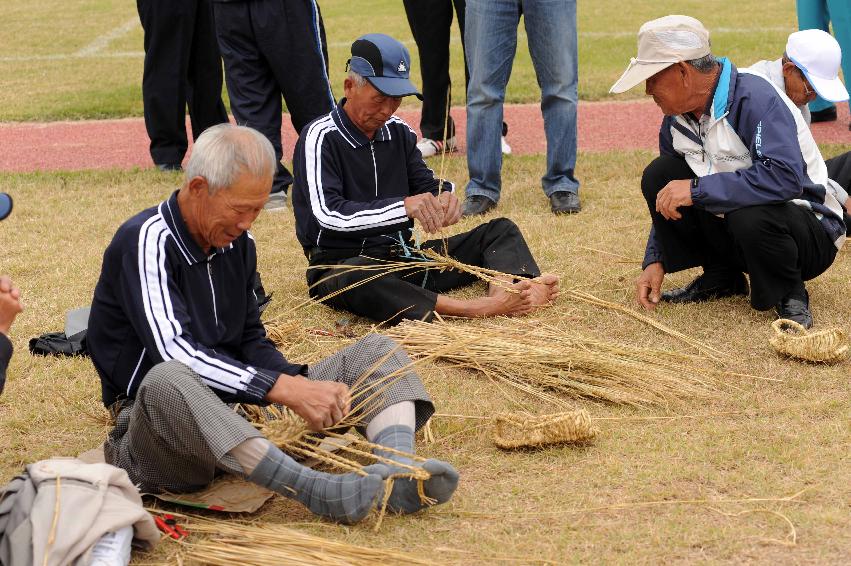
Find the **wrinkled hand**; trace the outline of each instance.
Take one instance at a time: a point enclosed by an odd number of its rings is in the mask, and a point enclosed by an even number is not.
[[[441,192],[438,199],[443,209],[444,215],[442,226],[444,228],[452,225],[456,223],[460,220],[462,212],[461,204],[458,198],[453,193],[447,192]]]
[[[430,193],[423,193],[417,195],[411,196],[404,199],[404,204],[408,217],[419,221],[426,233],[437,233],[444,224],[444,209],[437,197]]]
[[[656,209],[662,216],[668,220],[678,220],[682,218],[681,214],[677,209],[684,206],[690,206],[693,204],[691,196],[691,180],[675,180],[670,182],[657,194],[656,203]]]
[[[9,276],[0,276],[0,333],[8,335],[12,324],[16,317],[24,308],[20,299],[20,290],[14,286]]]
[[[292,376],[281,374],[266,396],[267,401],[284,405],[288,407],[305,420],[311,429],[317,431],[331,427],[341,421],[351,411],[351,400],[349,390],[345,384],[337,382],[317,381],[309,380],[301,376]]]
[[[653,310],[660,299],[661,288],[665,273],[662,264],[657,262],[647,266],[639,277],[636,282],[638,302],[647,310]]]

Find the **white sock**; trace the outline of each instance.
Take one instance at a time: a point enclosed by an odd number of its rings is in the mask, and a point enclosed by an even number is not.
[[[272,445],[270,441],[262,437],[255,437],[247,440],[232,448],[229,452],[238,462],[243,469],[246,476],[251,474],[269,450]]]
[[[414,430],[415,428],[415,406],[414,402],[409,400],[396,403],[385,408],[374,417],[367,426],[366,431],[367,439],[372,442],[378,437],[383,430],[391,426],[402,425]]]

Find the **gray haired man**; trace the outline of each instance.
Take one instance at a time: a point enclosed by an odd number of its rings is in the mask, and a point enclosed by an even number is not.
[[[277,163],[270,142],[258,132],[246,127],[223,125],[210,128],[199,137],[187,166],[185,182],[169,199],[123,223],[105,253],[102,272],[94,294],[87,343],[101,380],[104,403],[117,417],[104,449],[107,461],[124,469],[145,492],[185,492],[204,488],[221,471],[237,474],[301,502],[314,513],[340,522],[357,522],[365,516],[382,495],[382,480],[396,471],[393,466],[377,465],[366,468],[368,475],[335,475],[313,471],[292,460],[230,408],[227,403],[286,405],[316,430],[338,424],[362,398],[349,389],[363,373],[378,381],[409,363],[407,356],[388,338],[373,334],[313,366],[288,363],[266,336],[252,288],[257,261],[254,241],[248,231],[267,200]],[[369,441],[409,454],[414,450],[414,432],[435,410],[417,375],[406,370],[386,391],[381,402],[360,416]],[[425,486],[426,494],[440,502],[448,501],[458,483],[458,473],[448,464],[432,459],[422,465],[432,476]],[[396,481],[388,505],[396,512],[415,512],[422,506],[414,483]]]

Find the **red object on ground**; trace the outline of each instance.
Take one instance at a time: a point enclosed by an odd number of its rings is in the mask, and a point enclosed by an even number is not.
[[[38,123],[0,123],[0,171],[17,172],[153,167],[148,150],[149,141],[141,118],[111,120]],[[651,100],[625,102],[579,102],[579,147],[580,152],[644,149],[655,151],[658,146],[658,132],[662,114]],[[517,155],[546,153],[546,143],[539,106],[534,104],[505,105],[505,119],[509,126],[508,141]],[[848,104],[839,104],[837,121],[814,124],[812,129],[816,140],[821,143],[850,143]],[[454,107],[451,112],[455,120],[460,151],[465,147],[466,113],[464,107]],[[289,161],[297,137],[289,122],[289,117],[285,115],[283,128],[285,161]],[[403,110],[397,113],[417,131],[419,122],[420,110]]]

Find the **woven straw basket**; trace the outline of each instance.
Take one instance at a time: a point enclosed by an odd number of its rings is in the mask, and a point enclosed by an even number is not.
[[[525,413],[506,413],[500,414],[495,417],[492,437],[494,442],[499,448],[512,449],[527,447],[541,447],[546,445],[587,441],[595,437],[597,431],[592,427],[590,415],[584,410],[545,415],[532,415]]]
[[[842,330],[837,328],[809,332],[801,325],[794,321],[786,319],[778,319],[771,325],[776,334],[769,339],[770,343],[778,353],[794,358],[816,363],[835,363],[841,361],[847,357],[849,350],[848,338]]]

